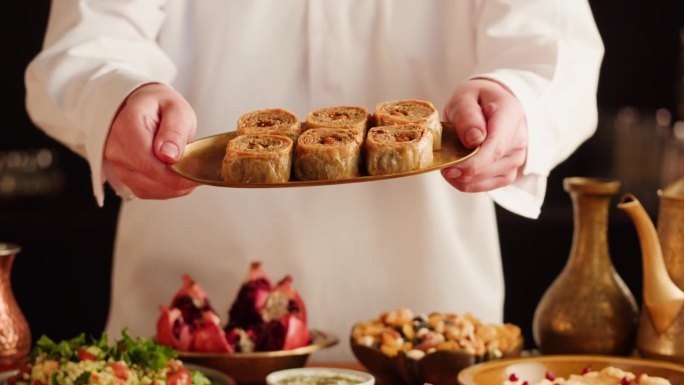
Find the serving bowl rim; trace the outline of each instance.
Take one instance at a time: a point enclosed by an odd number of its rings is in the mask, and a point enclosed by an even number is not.
[[[542,355],[532,355],[521,357],[510,357],[478,363],[463,369],[458,373],[457,379],[459,385],[471,385],[476,384],[473,380],[474,375],[485,370],[502,369],[514,363],[538,363],[542,364],[552,362],[558,363],[577,362],[582,362],[602,364],[606,366],[624,364],[670,370],[684,375],[684,365],[666,361],[637,357],[630,357],[611,355],[569,354],[544,354]]]
[[[310,329],[310,333],[312,337],[313,342],[309,345],[293,349],[273,351],[244,353],[240,352],[230,353],[213,353],[191,352],[186,352],[178,351],[179,359],[187,358],[198,359],[233,359],[238,360],[242,359],[269,358],[287,356],[307,355],[322,349],[336,345],[339,341],[338,337],[331,333],[316,329]]]
[[[290,373],[296,373],[300,372],[305,373],[310,373],[314,375],[317,373],[327,373],[325,372],[346,374],[359,377],[363,382],[360,384],[369,384],[375,382],[375,376],[371,373],[354,369],[334,367],[304,367],[300,368],[292,368],[279,370],[268,374],[266,378],[266,383],[269,384],[270,382],[280,380],[284,378],[287,378]]]

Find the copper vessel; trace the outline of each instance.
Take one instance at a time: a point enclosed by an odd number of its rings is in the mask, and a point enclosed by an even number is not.
[[[564,189],[572,197],[574,229],[569,257],[564,268],[544,294],[537,306],[533,320],[533,336],[539,350],[545,354],[577,354],[630,355],[634,348],[638,322],[638,307],[632,293],[614,269],[609,252],[607,235],[609,211],[611,199],[620,189],[620,181],[593,178],[573,177],[564,179]]]
[[[647,213],[637,198],[631,194],[624,194],[618,207],[626,212],[634,222],[641,246],[643,269],[643,306],[637,338],[637,348],[641,356],[684,363],[684,197],[684,177],[658,193],[660,197],[660,206],[658,212],[657,230]]]
[[[30,350],[31,338],[29,327],[27,322],[15,299],[12,290],[10,276],[11,269],[15,256],[20,252],[20,247],[12,244],[0,243],[0,372],[17,368],[27,359]]]

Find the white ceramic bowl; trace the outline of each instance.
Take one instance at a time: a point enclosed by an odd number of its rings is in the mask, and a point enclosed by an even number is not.
[[[295,378],[299,378],[304,381],[296,383],[309,384],[309,382],[303,382],[310,379],[310,385],[316,385],[320,383],[328,384],[330,382],[316,382],[315,379],[332,379],[337,378],[344,379],[348,379],[349,385],[375,385],[375,379],[371,374],[355,370],[336,368],[312,367],[308,368],[299,368],[282,370],[271,373],[266,377],[266,381],[267,385],[287,385],[295,382],[289,382]]]

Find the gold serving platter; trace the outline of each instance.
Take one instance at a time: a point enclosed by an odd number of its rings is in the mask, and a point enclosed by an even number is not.
[[[662,377],[668,379],[672,385],[684,385],[684,366],[668,362],[629,357],[582,355],[548,355],[546,356],[533,356],[492,361],[471,366],[460,372],[457,377],[459,385],[480,385],[503,384],[512,373],[531,384],[537,383],[546,377],[547,372],[553,373],[557,377],[562,377],[566,378],[572,374],[581,374],[585,369],[598,370],[608,366],[616,367],[637,374],[644,373],[650,376]]]
[[[468,149],[462,145],[450,123],[443,122],[442,149],[433,153],[433,162],[430,166],[417,170],[407,172],[384,175],[369,175],[365,172],[360,176],[355,178],[339,180],[310,180],[304,181],[293,179],[287,182],[279,183],[245,183],[225,182],[221,176],[221,166],[227,143],[237,135],[235,131],[220,134],[199,139],[186,145],[184,154],[180,160],[169,167],[175,172],[188,179],[202,184],[225,187],[260,188],[316,186],[363,182],[402,177],[438,170],[458,164],[473,156],[480,148]]]

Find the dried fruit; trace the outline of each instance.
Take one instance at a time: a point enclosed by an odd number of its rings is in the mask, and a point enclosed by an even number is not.
[[[352,338],[355,343],[366,346],[379,349],[389,356],[394,356],[400,351],[406,353],[412,350],[422,351],[423,355],[412,354],[411,358],[420,357],[435,351],[460,351],[469,353],[481,359],[488,359],[499,358],[519,347],[522,341],[521,330],[518,326],[511,324],[485,324],[471,314],[463,314],[434,312],[427,314],[415,314],[410,309],[401,308],[383,312],[373,320],[356,323],[352,329]]]

